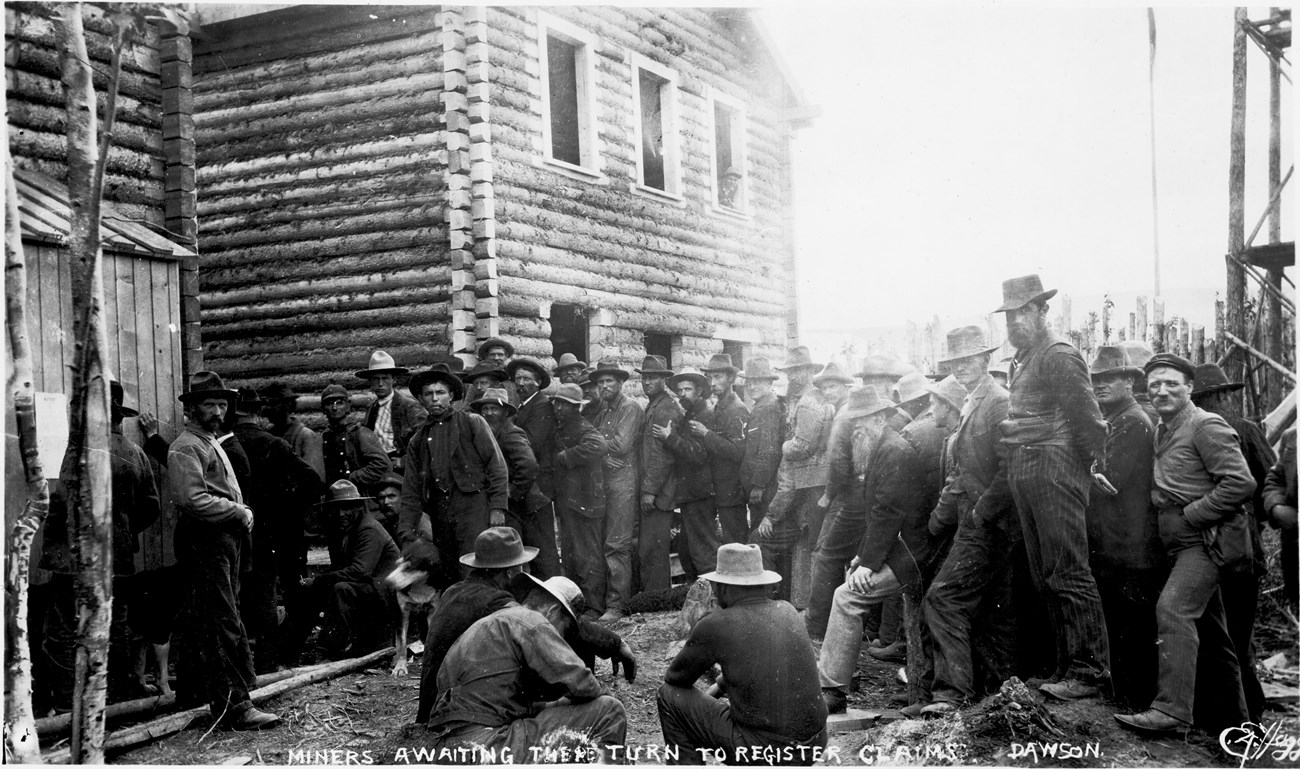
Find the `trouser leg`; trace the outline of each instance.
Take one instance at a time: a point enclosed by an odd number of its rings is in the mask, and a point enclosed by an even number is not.
[[[186,554],[188,573],[188,622],[183,623],[193,641],[184,645],[197,653],[191,663],[184,666],[189,678],[182,685],[191,691],[197,688],[204,689],[213,717],[240,712],[251,705],[248,693],[255,681],[247,634],[240,618],[238,588],[242,544],[235,536],[221,532],[204,532],[201,542],[195,542]]]
[[[844,580],[844,569],[857,552],[865,529],[865,516],[863,511],[840,502],[833,505],[823,526],[813,557],[812,582],[807,613],[805,619],[810,637],[822,637],[825,633],[834,591]]]
[[[800,536],[791,548],[791,601],[797,609],[803,610],[809,606],[812,589],[813,553],[828,513],[827,508],[821,507],[818,503],[824,492],[824,486],[818,486],[798,490],[798,505],[795,510],[800,530]]]
[[[1250,718],[1257,723],[1261,721],[1265,704],[1264,694],[1256,673],[1253,643],[1259,596],[1259,578],[1252,572],[1243,573],[1223,574],[1220,589],[1227,626],[1238,661],[1243,689]]]
[[[270,672],[274,670],[276,661],[275,647],[278,624],[275,599],[275,575],[274,564],[259,564],[253,570],[242,575],[240,596],[241,618],[248,632],[254,655],[255,670],[259,672]]]
[[[722,534],[722,543],[747,543],[750,530],[747,507],[744,503],[735,505],[717,506],[717,515]]]
[[[560,574],[559,556],[556,545],[556,522],[554,508],[550,503],[530,513],[532,514],[522,521],[521,537],[525,545],[538,548],[538,555],[530,564],[531,573],[543,580]]]
[[[713,571],[716,567],[716,556],[719,545],[715,523],[716,516],[714,502],[711,498],[685,503],[681,507],[683,526],[682,533],[685,539],[690,561],[697,575]]]
[[[671,572],[669,551],[673,512],[656,509],[642,511],[640,516],[639,539],[637,545],[640,566],[641,588],[645,591],[668,591],[671,587]]]
[[[53,707],[64,712],[71,710],[75,683],[76,617],[75,599],[72,574],[53,574],[48,589],[49,596],[43,629],[43,642],[42,647],[48,666],[48,682]]]
[[[568,532],[570,543],[565,555],[565,568],[582,591],[589,609],[603,614],[606,607],[606,563],[604,555],[605,521],[603,517],[590,518],[579,514],[566,514],[564,520],[564,530]]]
[[[872,590],[865,594],[854,591],[845,583],[834,589],[832,605],[823,643],[819,654],[818,667],[821,688],[841,688],[847,693],[853,674],[856,670],[862,641],[863,625],[862,615],[867,609],[899,594],[899,585],[892,579],[885,589]]]
[[[606,471],[607,511],[604,550],[607,569],[606,610],[626,612],[626,604],[631,592],[632,570],[632,554],[636,532],[637,520],[636,479],[635,468],[627,467]]]
[[[756,530],[750,534],[749,543],[759,546],[763,560],[764,568],[779,573],[783,578],[777,585],[775,597],[779,600],[791,601],[792,591],[792,571],[794,548],[803,535],[796,514],[792,513],[785,518],[773,524],[771,533],[765,537],[761,537]]]

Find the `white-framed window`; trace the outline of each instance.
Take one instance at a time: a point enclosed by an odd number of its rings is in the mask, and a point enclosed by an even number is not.
[[[595,36],[575,25],[538,11],[538,26],[542,96],[542,119],[545,160],[567,169],[594,176],[599,174],[595,98]]]
[[[637,187],[644,190],[659,192],[678,198],[681,192],[680,147],[678,120],[678,74],[671,69],[636,53],[630,54],[635,115]]]
[[[713,143],[712,162],[713,203],[718,209],[740,213],[746,212],[748,208],[747,195],[748,190],[747,163],[747,118],[744,102],[710,88],[709,99]]]

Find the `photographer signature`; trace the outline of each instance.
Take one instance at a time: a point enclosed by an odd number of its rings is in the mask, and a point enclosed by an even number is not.
[[[1224,729],[1219,738],[1220,746],[1227,754],[1241,759],[1240,767],[1244,767],[1246,763],[1267,756],[1276,761],[1300,761],[1300,739],[1294,735],[1282,733],[1280,722],[1267,725],[1245,722],[1241,726]]]

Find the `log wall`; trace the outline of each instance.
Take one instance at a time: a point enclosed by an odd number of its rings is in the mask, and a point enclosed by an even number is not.
[[[443,137],[443,46],[437,7],[319,6],[284,9],[209,26],[212,41],[194,41],[193,79],[204,360],[234,385],[257,387],[283,379],[300,392],[315,394],[331,380],[361,390],[351,372],[364,367],[373,348],[387,349],[401,365],[420,369],[433,353],[445,353],[452,302],[446,199],[449,154]]]
[[[5,4],[6,84],[10,150],[18,168],[38,171],[66,184],[66,120],[58,47],[58,11],[74,7],[70,4],[18,2]],[[105,198],[124,216],[164,226],[164,161],[162,127],[162,88],[160,84],[159,40],[152,24],[145,39],[135,41],[123,58],[116,124],[105,177]],[[102,112],[111,57],[112,29],[102,9],[88,5],[84,11],[88,53],[92,59],[93,82]]]

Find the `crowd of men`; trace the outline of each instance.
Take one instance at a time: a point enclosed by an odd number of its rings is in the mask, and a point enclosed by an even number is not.
[[[429,623],[418,716],[440,744],[525,748],[561,725],[585,732],[594,744],[619,743],[627,728],[622,707],[589,672],[593,656],[613,659],[634,677],[636,660],[609,626],[628,615],[632,597],[671,589],[674,552],[684,576],[712,581],[721,607],[698,625],[668,671],[657,700],[666,743],[691,749],[775,745],[791,763],[807,763],[826,739],[826,714],[845,711],[861,652],[907,663],[905,714],[917,717],[953,713],[1020,675],[1053,701],[1112,696],[1122,725],[1149,734],[1260,721],[1264,703],[1251,652],[1266,525],[1281,529],[1287,600],[1295,603],[1295,430],[1287,432],[1280,461],[1256,424],[1239,416],[1224,372],[1131,342],[1099,348],[1092,362],[1048,327],[1049,290],[1033,274],[1003,283],[1007,338],[1016,353],[1003,373],[978,326],[951,330],[939,376],[929,378],[891,355],[869,355],[858,372],[815,362],[806,347],[792,348],[780,366],[756,357],[741,370],[720,353],[697,372],[649,354],[635,369],[563,355],[551,370],[496,337],[481,344],[472,369],[451,355],[412,375],[381,350],[357,374],[375,395],[358,421],[350,389],[331,383],[319,396],[329,426],[319,436],[294,417],[297,394],[282,382],[257,391],[228,389],[214,372],[197,372],[184,394],[188,426],[168,447],[145,414],[146,450],[114,442],[114,498],[126,542],[157,516],[157,495],[145,451],[166,466],[177,514],[176,550],[187,593],[177,631],[188,644],[180,675],[187,693],[233,728],[263,728],[278,720],[248,702],[254,672],[296,663],[322,612],[321,648],[331,656],[349,655],[382,642],[389,573],[403,548],[426,542],[436,552],[431,584],[446,593]],[[307,576],[304,531],[327,538],[332,568]],[[46,643],[66,645],[71,618],[52,611]],[[706,694],[694,684],[715,663],[723,671]],[[114,388],[115,420],[131,414]],[[409,374],[409,397],[394,385]],[[643,398],[628,392],[635,375]]]

